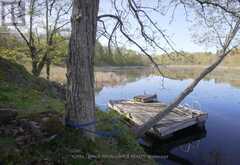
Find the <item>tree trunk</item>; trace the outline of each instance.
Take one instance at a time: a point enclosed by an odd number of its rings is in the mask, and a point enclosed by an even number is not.
[[[49,18],[48,20],[49,16],[49,4],[48,0],[45,1],[46,9],[46,19],[45,17],[46,21],[46,43],[49,44]],[[46,70],[47,80],[51,79],[50,78],[50,60],[49,55],[48,55],[47,55],[46,66]],[[48,54],[48,51],[49,47],[47,47],[47,54]]]
[[[51,59],[49,57],[46,62],[46,70],[47,80],[50,80],[50,71]]]
[[[32,74],[37,77],[39,76],[37,69],[37,62],[34,58],[32,61]]]
[[[38,64],[37,55],[36,48],[35,47],[31,47],[30,50],[32,61],[32,74],[37,77],[39,76],[38,69]]]
[[[66,105],[66,125],[69,120],[71,123],[80,124],[90,123],[95,121],[95,107],[94,84],[94,72],[93,67],[95,44],[96,40],[97,18],[99,4],[99,0],[73,0],[73,8],[72,15],[71,19],[72,29],[69,46],[69,51],[67,63],[67,82]],[[90,139],[94,139],[94,134],[90,132],[95,131],[95,125],[89,125],[83,129],[83,135]]]
[[[238,31],[239,30],[240,20],[238,20],[235,25],[233,29],[230,31],[228,35],[225,39],[225,41],[221,51],[218,54],[219,56],[217,60],[211,65],[202,71],[198,77],[178,96],[173,102],[160,113],[155,116],[148,121],[144,124],[137,130],[136,129],[136,134],[139,138],[140,137],[148,130],[152,127],[160,120],[169,113],[169,112],[180,104],[194,89],[202,79],[216,68],[224,59],[230,52],[232,50],[228,50],[229,47],[231,43]]]

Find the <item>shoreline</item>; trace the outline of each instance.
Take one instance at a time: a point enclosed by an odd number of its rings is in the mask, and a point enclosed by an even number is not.
[[[103,71],[107,70],[107,71],[111,70],[126,69],[141,69],[150,68],[154,68],[154,66],[96,66],[94,67],[95,71]],[[199,69],[203,68],[203,69],[209,66],[210,65],[158,65],[160,68],[167,69],[181,68],[182,69],[190,69],[194,68],[195,69]],[[240,70],[240,66],[227,66],[221,65],[217,67],[216,70],[221,69],[225,69],[223,70],[227,69]]]

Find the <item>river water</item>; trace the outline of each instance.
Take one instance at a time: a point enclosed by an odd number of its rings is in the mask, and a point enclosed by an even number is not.
[[[196,88],[182,103],[183,104],[200,109],[203,111],[208,112],[208,119],[205,125],[205,130],[203,131],[191,130],[176,138],[175,140],[162,143],[157,141],[155,147],[151,149],[151,154],[159,155],[163,155],[163,157],[158,159],[157,161],[163,164],[231,164],[236,165],[240,164],[240,74],[240,70],[232,68],[222,68],[214,72],[201,82]],[[157,94],[159,100],[170,103],[198,74],[203,68],[188,68],[182,67],[180,68],[171,68],[166,71],[164,79],[156,73],[150,68],[116,68],[100,69],[96,71],[96,101],[98,106],[103,110],[107,110],[107,102],[111,99],[129,99],[136,95],[147,93],[148,94]]]

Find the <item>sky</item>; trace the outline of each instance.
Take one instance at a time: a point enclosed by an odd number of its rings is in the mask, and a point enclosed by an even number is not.
[[[179,51],[195,52],[199,52],[210,51],[214,52],[215,48],[209,46],[196,44],[193,40],[194,40],[193,36],[194,32],[200,31],[200,27],[198,30],[198,26],[194,26],[192,22],[186,20],[185,11],[183,8],[179,7],[175,12],[173,21],[170,23],[171,18],[172,14],[172,10],[165,16],[158,14],[154,13],[150,13],[151,18],[155,21],[156,21],[160,28],[165,31],[165,34],[169,36],[169,37],[173,43],[174,48]],[[99,15],[104,14],[114,14],[114,10],[112,9],[112,5],[111,0],[100,0],[100,4]],[[119,42],[121,42],[124,47],[138,51],[140,50],[135,46],[128,43],[123,37],[119,37]],[[153,6],[155,1],[157,0],[136,0],[148,6]],[[150,50],[151,54],[158,54],[163,53],[159,50]],[[132,22],[132,27],[128,29],[130,32],[136,30],[133,28],[138,26]],[[107,45],[108,40],[101,38],[100,41],[103,45]],[[143,40],[138,40],[138,42],[146,47],[148,47]],[[190,16],[188,17],[190,20],[194,18],[193,17],[189,11]],[[107,26],[111,29],[113,26],[110,24]],[[118,2],[122,2],[120,1],[126,2],[126,0],[118,0]],[[159,40],[162,44],[163,42],[164,41]],[[163,1],[163,3],[165,2],[169,2],[167,1]],[[131,22],[131,19],[128,21]]]
[[[151,14],[151,17],[157,22],[160,27],[166,31],[166,33],[174,43],[174,48],[178,50],[179,51],[195,52],[212,51],[216,50],[212,47],[204,45],[201,45],[194,43],[193,33],[198,31],[198,27],[194,25],[191,21],[187,20],[185,15],[185,11],[183,8],[179,7],[175,12],[173,21],[170,23],[172,12],[171,12],[166,16],[162,16],[158,14]],[[109,0],[100,0],[100,14],[103,13],[105,14],[109,12],[110,13],[112,12],[111,8],[111,4]],[[107,43],[106,39],[101,39],[100,42],[105,45]],[[146,2],[148,6],[151,6],[151,3],[155,0],[150,0]],[[137,50],[136,47],[129,45],[130,48],[133,49]],[[193,19],[193,16],[189,15],[188,19]],[[152,52],[158,54],[159,53],[157,49],[156,52]]]

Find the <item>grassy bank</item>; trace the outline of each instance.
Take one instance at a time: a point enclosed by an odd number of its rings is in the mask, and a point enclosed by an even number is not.
[[[112,112],[102,112],[97,109],[97,119],[104,122],[97,122],[97,130],[102,131],[112,132],[117,130],[113,137],[107,137],[97,136],[95,142],[87,140],[81,134],[82,131],[64,127],[63,122],[64,104],[64,100],[59,97],[59,91],[55,90],[49,91],[52,87],[51,83],[43,79],[36,79],[29,74],[22,66],[0,59],[1,66],[0,69],[0,105],[1,109],[12,109],[17,111],[18,115],[16,119],[0,126],[0,162],[7,164],[82,164],[138,164],[154,164],[154,161],[147,156],[144,151],[139,145],[131,132],[122,119]],[[139,158],[132,158],[131,155],[143,155]],[[37,129],[28,128],[29,124],[35,128]],[[114,123],[111,119],[118,118]],[[35,83],[40,81],[45,83]]]

